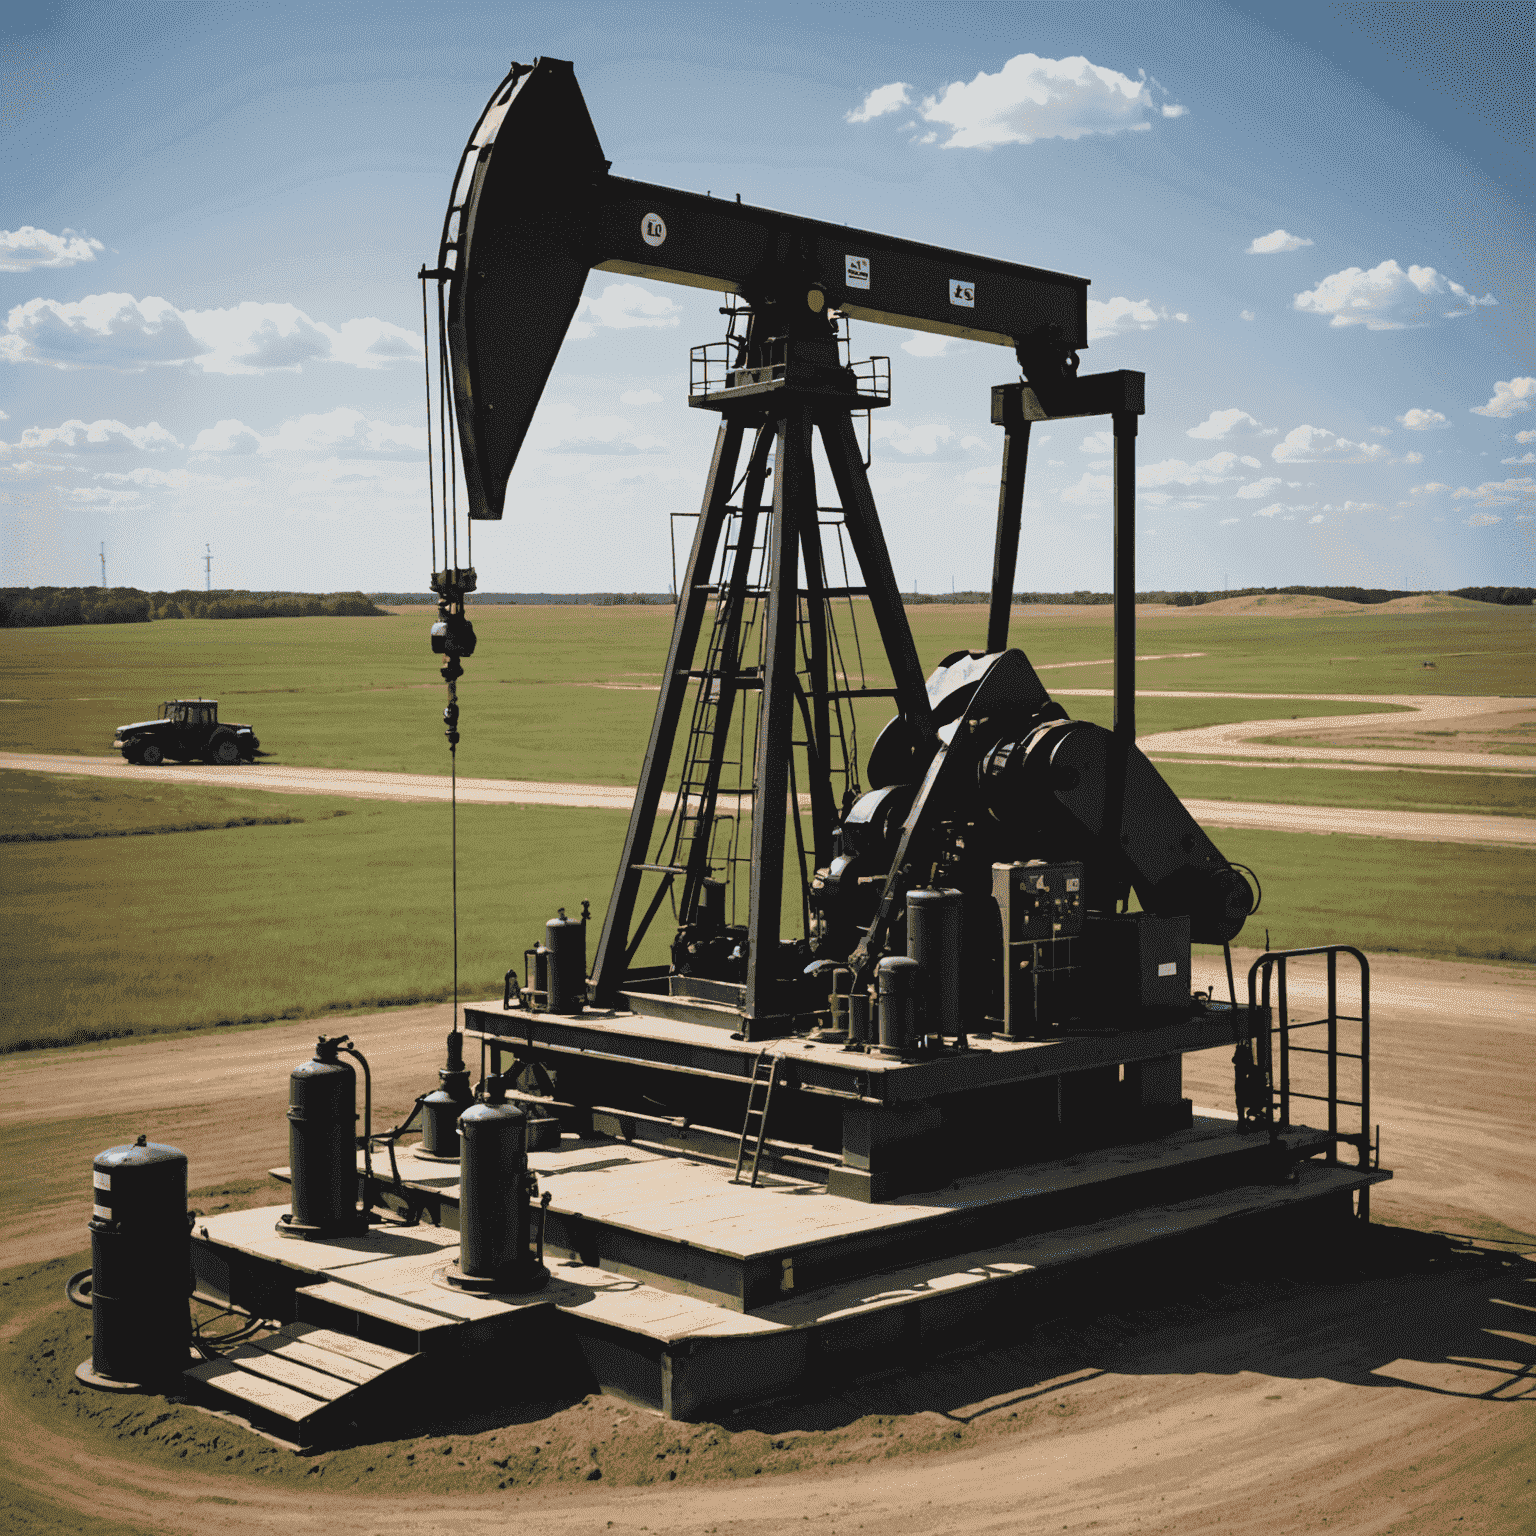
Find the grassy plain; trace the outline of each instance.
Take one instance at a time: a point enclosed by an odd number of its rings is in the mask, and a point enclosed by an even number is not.
[[[1301,763],[1233,767],[1175,760],[1158,762],[1158,771],[1180,797],[1257,803],[1528,816],[1536,815],[1536,775],[1404,770],[1356,770],[1315,767]]]
[[[187,802],[212,829],[175,835],[182,791],[146,808],[141,784],[94,781],[88,823],[66,792],[55,811],[37,810],[39,831],[72,831],[67,839],[7,845],[0,918],[12,940],[0,1013],[0,1050],[358,1010],[446,998],[452,989],[447,807],[302,796],[269,796],[283,824],[223,826],[249,811],[249,792],[208,789]],[[1262,924],[1278,946],[1342,940],[1376,951],[1534,962],[1536,942],[1521,900],[1469,902],[1447,921],[1445,891],[1529,893],[1536,878],[1536,854],[1517,850],[1233,830],[1220,833],[1222,850],[1262,872],[1265,905],[1246,936],[1256,943]],[[556,907],[592,902],[591,953],[608,897],[626,820],[621,813],[548,807],[459,807],[461,996],[494,996]],[[43,808],[51,785],[77,786],[46,775],[10,774],[1,786],[8,800]],[[661,919],[642,959],[661,958],[671,927]],[[147,829],[154,814],[167,835],[101,836],[100,832]]]
[[[223,790],[9,773],[0,779],[7,956],[0,1048],[442,999],[451,989],[447,808],[264,793],[237,770]],[[0,632],[0,748],[100,755],[115,724],[145,716],[166,696],[218,696],[226,718],[250,720],[278,762],[442,773],[441,688],[427,647],[425,611],[386,618],[211,621]],[[672,618],[668,608],[507,608],[477,611],[481,643],[464,684],[464,774],[560,781],[634,783]],[[1141,654],[1204,653],[1141,664],[1142,687],[1242,692],[1521,693],[1536,673],[1536,627],[1530,609],[1301,619],[1201,616],[1197,610],[1142,615]],[[1267,895],[1259,920],[1278,944],[1344,939],[1378,950],[1536,962],[1526,914],[1536,863],[1528,852],[1236,831],[1219,835],[1223,851],[1260,869]],[[600,922],[624,826],[622,814],[549,808],[462,807],[460,813],[461,993],[493,994],[556,906],[590,899]],[[1532,779],[1424,773],[1232,768],[1182,762],[1166,768],[1176,790],[1193,797],[1533,814]],[[1109,611],[1055,615],[1016,610],[1013,638],[1043,667],[1092,662],[1042,673],[1049,687],[1108,686]],[[1360,706],[1279,699],[1142,700],[1145,731],[1247,718],[1360,712]],[[978,638],[981,610],[932,606],[909,610],[924,665]],[[1108,699],[1071,698],[1074,715],[1108,720]],[[877,701],[860,722],[865,749],[888,712]],[[1498,899],[1468,900],[1447,918],[1444,892],[1498,893]]]
[[[225,717],[252,723],[272,759],[290,764],[438,773],[447,767],[441,728],[443,690],[427,645],[428,609],[381,617],[205,621],[0,631],[0,749],[96,755],[108,751],[114,726],[148,716],[168,696],[216,696]],[[507,606],[475,610],[480,646],[459,689],[464,711],[460,769],[474,775],[566,782],[633,783],[642,754],[673,616],[667,607]],[[1141,664],[1137,678],[1142,689],[1291,693],[1526,693],[1536,670],[1536,619],[1531,610],[1478,605],[1476,611],[1296,618],[1200,616],[1199,609],[1144,610],[1137,629],[1140,654],[1204,653]],[[1108,660],[1112,634],[1108,608],[1052,614],[1017,608],[1011,637],[1042,667]],[[1370,712],[1368,707],[1280,699],[1141,700],[1138,720],[1143,733],[1244,719]],[[986,620],[981,608],[925,605],[908,610],[924,665],[980,639]],[[1044,671],[1047,687],[1109,687],[1107,664]],[[1109,699],[1071,698],[1074,716],[1108,722]],[[878,703],[861,709],[860,733],[870,738],[890,712]],[[875,648],[866,650],[871,686],[889,683]],[[874,633],[866,613],[860,627],[867,646]]]
[[[0,921],[11,938],[0,1018],[0,1049],[292,1017],[441,999],[452,995],[449,807],[295,796],[277,798],[292,821],[165,835],[84,837],[7,845]],[[500,993],[504,971],[516,968],[559,904],[575,915],[586,898],[601,921],[625,820],[621,813],[552,807],[459,807],[461,994],[472,999]],[[98,829],[144,827],[139,785],[112,785],[93,808]],[[246,805],[243,796],[210,789],[197,798],[204,823],[239,816]],[[80,825],[67,810],[53,824]],[[54,784],[49,775],[13,775]]]

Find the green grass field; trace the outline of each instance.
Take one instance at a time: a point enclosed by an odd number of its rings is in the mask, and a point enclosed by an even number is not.
[[[447,808],[260,792],[257,772],[232,771],[227,788],[7,773],[0,778],[7,953],[0,1049],[444,998],[451,990]],[[421,613],[387,618],[194,622],[0,632],[0,749],[101,755],[116,724],[148,715],[163,697],[218,696],[226,718],[252,721],[275,762],[441,773],[447,767],[440,717],[443,699]],[[633,784],[644,745],[672,617],[666,608],[507,608],[478,610],[481,644],[465,678],[461,771],[467,775]],[[1536,962],[1527,919],[1536,863],[1528,852],[1350,838],[1221,831],[1222,850],[1260,870],[1267,897],[1250,939],[1267,923],[1276,944],[1342,939],[1376,950]],[[1140,653],[1203,651],[1203,656],[1141,665],[1142,687],[1246,692],[1517,693],[1530,685],[1536,626],[1528,609],[1309,619],[1177,617],[1142,620]],[[461,992],[493,994],[556,907],[591,899],[597,924],[608,897],[625,818],[612,812],[468,806],[460,809]],[[1484,775],[1238,768],[1179,762],[1164,769],[1175,790],[1192,797],[1533,815],[1533,779]],[[1142,700],[1143,731],[1250,718],[1360,712],[1360,706],[1281,699]],[[1019,612],[1012,637],[1041,665],[1109,656],[1109,612],[1063,617]],[[976,609],[910,609],[924,665],[978,637],[985,617]],[[1108,687],[1108,667],[1044,671],[1047,686]],[[1442,918],[1445,889],[1502,893],[1460,908],[1454,927]],[[1070,698],[1073,715],[1108,722],[1109,699]],[[859,721],[864,750],[889,711],[875,702]]]
[[[287,823],[179,832],[189,807],[204,824],[244,817],[252,802],[245,792],[215,790],[147,802],[141,784],[108,784],[83,801],[68,792],[102,781],[67,781],[50,811],[51,775],[10,774],[1,785],[8,802],[31,807],[36,831],[67,835],[55,841],[8,844],[0,912],[11,936],[0,1022],[0,1050],[445,999],[452,989],[448,808],[303,796],[268,797]],[[1222,850],[1261,872],[1265,905],[1244,940],[1257,942],[1265,925],[1278,946],[1345,940],[1370,950],[1523,962],[1536,961],[1527,901],[1469,902],[1453,926],[1442,917],[1444,890],[1531,891],[1536,859],[1530,851],[1223,830]],[[461,996],[499,995],[505,970],[522,971],[522,956],[559,905],[575,915],[583,898],[592,901],[589,958],[607,902],[625,822],[622,813],[545,807],[459,808]],[[643,958],[662,958],[671,926],[660,918]],[[161,835],[81,836],[82,830],[144,832],[153,823]]]
[[[216,696],[225,718],[251,722],[273,762],[439,774],[448,766],[440,725],[444,691],[427,644],[428,612],[381,618],[203,621],[0,632],[0,749],[93,755],[109,751],[114,726],[150,716],[168,696]],[[569,782],[634,783],[642,756],[672,618],[668,607],[505,607],[476,609],[480,644],[462,683],[461,771],[472,775]],[[1520,693],[1536,673],[1536,629],[1527,609],[1329,618],[1161,618],[1142,620],[1137,641],[1142,655],[1203,650],[1201,657],[1141,664],[1141,688],[1272,693]],[[1137,718],[1142,733],[1243,719],[1371,712],[1369,707],[1280,699],[1141,700]],[[1112,647],[1107,608],[1069,617],[1038,617],[1020,608],[1011,635],[1041,665],[1108,658]],[[986,622],[980,609],[927,606],[909,610],[924,666],[979,638]],[[1094,666],[1043,672],[1047,687],[1109,687],[1110,668]],[[1069,713],[1106,724],[1111,708],[1108,698],[1067,698]],[[860,706],[860,735],[870,740],[890,711],[879,703]],[[889,683],[883,666],[870,666],[871,685]],[[1439,655],[1437,671],[1421,671],[1422,658]]]

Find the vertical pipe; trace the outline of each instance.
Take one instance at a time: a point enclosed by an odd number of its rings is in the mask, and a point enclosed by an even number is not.
[[[1362,1137],[1359,1162],[1361,1166],[1368,1166],[1370,1161],[1370,1093],[1369,1072],[1370,1050],[1369,1003],[1369,965],[1365,955],[1357,953],[1361,969],[1361,1041],[1360,1048]],[[1359,1218],[1368,1222],[1370,1218],[1370,1186],[1360,1188],[1357,1207]]]
[[[630,922],[639,887],[639,872],[632,866],[645,860],[667,771],[706,603],[702,588],[712,567],[745,431],[741,422],[726,418],[721,421],[703,507],[678,602],[665,676],[610,903],[606,912],[593,969],[593,1000],[602,1007],[611,1003],[624,979]]]
[[[780,1011],[778,969],[792,711],[794,700],[798,602],[799,528],[806,510],[812,427],[809,406],[797,405],[780,423],[774,475],[774,514],[769,536],[767,617],[764,644],[763,697],[756,744],[753,783],[751,888],[748,921],[748,947],[744,1027],[751,1039],[753,1021]]]
[[[1338,1129],[1338,1053],[1337,950],[1329,949],[1326,956],[1327,975],[1328,1035],[1328,1105],[1330,1137],[1336,1136]],[[1330,1141],[1327,1159],[1331,1164],[1338,1161],[1336,1142]]]
[[[1281,1055],[1281,1126],[1288,1129],[1291,1123],[1290,1116],[1290,1058],[1288,1032],[1280,1031]],[[1266,1006],[1268,1001],[1267,997],[1269,973],[1266,969]]]
[[[1005,428],[986,650],[989,654],[1006,650],[1017,561],[1031,425],[1022,416],[1020,391],[1010,390],[1004,394]]]
[[[1114,446],[1114,555],[1114,732],[1122,749],[1134,744],[1136,733],[1135,710],[1135,611],[1136,589],[1135,542],[1135,443],[1138,427],[1137,415],[1128,411],[1116,411],[1113,416]]]

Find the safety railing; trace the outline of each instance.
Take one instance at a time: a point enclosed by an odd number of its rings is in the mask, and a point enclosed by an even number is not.
[[[1279,1129],[1291,1128],[1293,1103],[1304,1100],[1325,1105],[1329,1140],[1325,1161],[1338,1164],[1340,1143],[1354,1147],[1359,1168],[1372,1167],[1372,1132],[1370,1116],[1370,976],[1368,958],[1354,946],[1331,945],[1266,952],[1253,963],[1248,974],[1249,1009],[1274,1007],[1273,1021],[1261,1053],[1270,1076],[1271,1116],[1277,1116]],[[1320,1017],[1297,1020],[1292,1017],[1289,966],[1295,960],[1322,956],[1326,967],[1326,1011]],[[1338,956],[1352,956],[1359,968],[1359,1014],[1340,1012]],[[1325,1044],[1295,1043],[1292,1037],[1297,1031],[1324,1029]],[[1340,1085],[1341,1063],[1353,1063],[1357,1097],[1349,1097],[1350,1084]],[[1322,1058],[1322,1081],[1302,1063],[1292,1063],[1295,1057]],[[1341,1128],[1341,1111],[1358,1110],[1359,1130]],[[1359,1190],[1358,1213],[1363,1221],[1369,1217],[1369,1186]],[[1355,1028],[1353,1039],[1340,1043],[1341,1026]],[[1350,1042],[1358,1045],[1357,1051],[1344,1048]]]

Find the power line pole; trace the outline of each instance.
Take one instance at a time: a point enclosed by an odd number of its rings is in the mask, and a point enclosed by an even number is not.
[[[205,590],[211,593],[211,545],[205,544],[205,548],[206,552],[205,557]]]
[[[104,546],[104,540],[100,545],[101,575],[101,585],[104,589],[107,585]]]

